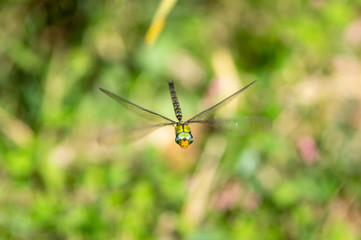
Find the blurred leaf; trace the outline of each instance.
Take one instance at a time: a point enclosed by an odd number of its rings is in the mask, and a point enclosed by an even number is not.
[[[149,28],[145,38],[145,41],[147,45],[153,45],[157,39],[159,35],[163,29],[167,17],[169,13],[172,9],[177,1],[178,0],[161,0],[160,4],[158,7],[157,11],[154,16],[153,20],[150,27]]]

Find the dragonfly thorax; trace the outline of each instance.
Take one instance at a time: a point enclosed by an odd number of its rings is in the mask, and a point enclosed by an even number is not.
[[[193,143],[193,137],[191,133],[189,125],[182,123],[178,123],[175,128],[176,132],[176,136],[175,140],[177,144],[181,146],[181,148],[186,148],[191,144]]]

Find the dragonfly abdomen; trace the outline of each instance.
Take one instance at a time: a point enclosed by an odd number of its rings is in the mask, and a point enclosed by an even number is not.
[[[174,109],[176,117],[180,122],[182,119],[182,114],[180,106],[176,93],[173,82],[169,82],[169,88],[171,96]]]

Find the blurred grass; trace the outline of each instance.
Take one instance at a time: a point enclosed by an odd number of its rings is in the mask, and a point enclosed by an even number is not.
[[[0,6],[0,239],[284,239],[360,239],[361,219],[360,161],[361,157],[361,100],[360,89],[361,63],[361,29],[360,2],[335,0],[285,1],[218,1],[172,2],[164,15],[158,13],[165,1],[46,1],[23,0],[19,1],[1,1]],[[174,80],[185,118],[189,117],[255,79],[259,80],[232,104],[219,111],[216,116],[262,115],[272,120],[273,128],[266,132],[243,137],[211,132],[195,125],[192,129],[196,141],[185,151],[174,143],[174,129],[164,128],[139,141],[111,147],[99,147],[95,141],[97,134],[109,126],[125,126],[137,120],[99,91],[97,87],[102,87],[143,106],[169,117],[173,116],[166,80]],[[164,28],[157,28],[159,32],[147,33],[153,46],[146,46],[147,32],[159,16],[165,21]]]

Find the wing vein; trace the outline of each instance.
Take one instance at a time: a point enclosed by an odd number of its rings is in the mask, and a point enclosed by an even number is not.
[[[173,123],[171,124],[176,124],[176,122],[164,116],[147,109],[142,107],[123,98],[105,89],[101,88],[98,88],[107,95],[112,98],[125,107],[139,115],[150,119],[153,120],[155,120],[152,118],[157,117],[155,118],[165,120],[167,121]],[[146,113],[148,114],[143,114]]]
[[[232,94],[226,98],[222,100],[216,104],[199,113],[186,121],[186,123],[190,123],[193,122],[200,117],[206,113],[212,110],[214,110],[222,106],[222,105],[227,103],[231,100],[236,96],[249,87],[257,81],[255,80],[241,89]]]

